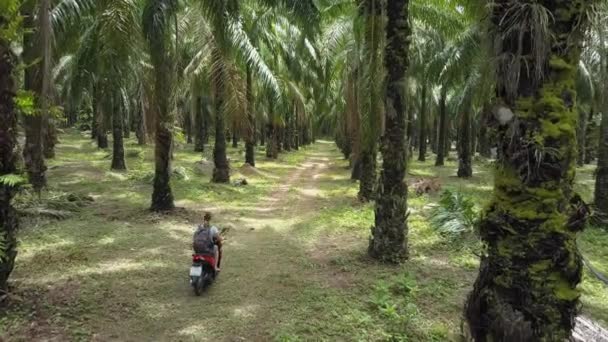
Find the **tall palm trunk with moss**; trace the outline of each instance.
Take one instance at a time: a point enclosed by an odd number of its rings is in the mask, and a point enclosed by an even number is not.
[[[214,56],[216,59],[215,74],[213,78],[215,82],[215,111],[216,117],[215,144],[213,152],[214,163],[214,167],[212,179],[213,183],[227,183],[230,181],[229,166],[226,151],[226,137],[225,120],[223,110],[224,96],[226,96],[225,89],[223,81],[224,77],[223,73],[225,72],[222,61],[217,60],[220,56],[219,51],[215,51]]]
[[[428,118],[427,113],[427,86],[425,82],[422,87],[421,98],[421,104],[419,116],[420,125],[419,132],[419,152],[418,161],[424,162],[426,160],[427,146],[427,130],[428,132],[427,123]]]
[[[437,145],[437,151],[436,149],[437,156],[435,166],[443,166],[446,154],[446,148],[448,140],[448,123],[446,103],[447,93],[447,89],[444,85],[441,90],[440,100],[439,107],[439,123]]]
[[[116,95],[110,99],[111,103],[112,117],[113,147],[111,170],[127,170],[125,159],[124,145],[123,132],[123,124],[122,109]]]
[[[17,83],[14,77],[16,71],[17,59],[12,52],[11,43],[4,35],[12,24],[10,20],[10,15],[15,13],[0,12],[0,178],[17,172],[17,163],[18,157],[15,152],[18,144],[17,137],[17,112],[14,101]],[[18,215],[11,202],[18,189],[7,182],[0,182],[0,240],[4,246],[0,251],[0,296],[8,291],[8,280],[14,266],[14,262],[17,254],[17,243],[16,234],[18,227]]]
[[[490,18],[495,49],[500,55],[497,73],[497,91],[499,107],[494,111],[502,124],[499,128],[499,158],[497,162],[493,199],[482,216],[479,228],[484,245],[478,277],[468,300],[465,311],[468,332],[474,341],[569,341],[578,310],[580,293],[576,286],[581,282],[582,264],[576,245],[577,233],[583,229],[588,213],[587,207],[573,190],[576,158],[576,129],[577,123],[575,77],[581,51],[580,42],[587,10],[592,1],[539,0],[533,4],[526,1],[500,1],[494,4]],[[547,32],[542,41],[530,32]],[[526,60],[516,65],[513,60]]]
[[[143,23],[144,33],[149,46],[149,50],[154,71],[154,90],[153,109],[156,115],[155,126],[155,172],[152,197],[151,209],[155,211],[166,211],[174,208],[174,200],[170,184],[171,172],[171,151],[173,143],[172,128],[175,120],[169,107],[172,81],[172,70],[169,54],[170,47],[168,30],[170,21],[173,16],[177,4],[175,0],[146,0],[143,16]]]
[[[387,9],[388,21],[386,27],[386,33],[387,43],[384,60],[387,71],[387,89],[385,101],[386,118],[385,131],[382,138],[381,151],[383,159],[379,190],[377,196],[375,206],[375,225],[372,230],[368,251],[371,256],[384,261],[398,263],[408,257],[407,240],[407,186],[404,180],[407,164],[407,146],[405,138],[406,128],[406,106],[403,89],[408,65],[408,55],[409,37],[411,32],[408,20],[408,0],[387,0]]]
[[[598,154],[595,189],[595,204],[597,217],[603,222],[608,222],[608,100],[604,95],[604,110],[602,110],[602,116],[600,128],[600,141],[598,149]]]
[[[36,12],[36,0],[28,0],[23,3],[22,8],[23,23],[24,27],[23,48],[23,59],[26,66],[24,74],[24,89],[31,92],[34,99],[36,109],[31,113],[24,115],[25,139],[23,154],[29,180],[35,190],[40,191],[46,184],[46,167],[43,154],[44,148],[44,127],[43,123],[45,114],[40,110],[43,93],[43,64],[42,31],[40,25],[40,18],[36,19],[35,10]]]
[[[457,176],[461,178],[468,178],[472,177],[472,139],[470,105],[464,106],[464,108],[460,124],[458,142],[458,156],[459,162],[458,167]]]

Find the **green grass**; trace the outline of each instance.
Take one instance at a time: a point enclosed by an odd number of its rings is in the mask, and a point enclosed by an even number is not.
[[[109,151],[98,151],[91,140],[72,130],[62,136],[56,159],[50,162],[49,180],[52,193],[58,190],[93,196],[96,201],[62,222],[28,218],[22,223],[20,251],[13,279],[14,291],[12,307],[0,316],[0,339],[20,341],[54,338],[60,340],[204,340],[349,341],[452,341],[458,333],[463,303],[478,271],[477,243],[453,243],[438,235],[428,224],[430,213],[440,194],[410,195],[410,260],[398,267],[382,266],[369,261],[365,255],[369,230],[373,220],[372,206],[356,202],[357,184],[351,181],[347,166],[332,143],[322,142],[297,152],[282,155],[279,161],[269,161],[258,151],[258,171],[245,170],[239,174],[244,157],[242,148],[228,149],[235,178],[246,177],[251,185],[239,187],[209,183],[211,168],[198,172],[195,166],[202,154],[191,152],[191,145],[177,147],[173,167],[184,169],[188,179],[171,181],[179,210],[170,215],[153,214],[147,210],[151,193],[150,174],[153,169],[153,149],[126,142],[128,172],[110,172]],[[187,283],[191,235],[205,210],[213,211],[218,226],[229,226],[223,271],[217,283],[203,297],[194,297]],[[409,176],[438,176],[444,188],[466,192],[481,206],[490,196],[492,188],[491,165],[478,163],[472,180],[455,179],[456,163],[437,168],[428,163],[412,162]],[[586,272],[582,287],[583,312],[608,326],[608,290]],[[608,232],[592,227],[580,236],[580,248],[597,269],[608,274]],[[592,167],[580,171],[576,189],[588,199],[592,191]],[[203,156],[211,161],[209,147]]]

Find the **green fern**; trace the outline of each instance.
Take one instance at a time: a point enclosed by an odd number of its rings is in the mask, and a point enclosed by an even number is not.
[[[26,183],[28,181],[23,176],[16,174],[5,174],[7,175],[0,176],[0,185],[6,185],[12,187]]]
[[[460,237],[465,234],[473,232],[477,222],[478,214],[472,199],[458,192],[453,192],[449,190],[445,190],[441,196],[438,207],[433,211],[431,219],[431,226],[441,234],[455,238]]]

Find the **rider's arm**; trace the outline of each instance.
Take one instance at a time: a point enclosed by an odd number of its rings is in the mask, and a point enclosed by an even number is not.
[[[219,232],[219,230],[215,227],[213,227],[213,239],[215,244],[220,248],[222,247],[223,238],[222,237]]]

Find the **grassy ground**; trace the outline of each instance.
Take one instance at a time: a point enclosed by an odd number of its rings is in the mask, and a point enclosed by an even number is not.
[[[98,151],[89,139],[73,131],[61,137],[56,160],[50,163],[49,178],[51,193],[58,190],[93,196],[96,201],[64,221],[26,220],[22,228],[20,252],[14,276],[14,305],[0,316],[0,338],[18,341],[45,339],[55,340],[138,341],[243,341],[247,340],[308,341],[364,341],[375,340],[444,341],[454,339],[459,327],[463,302],[477,273],[476,243],[451,243],[434,232],[428,224],[430,210],[440,194],[411,196],[410,237],[411,259],[400,267],[379,266],[365,259],[367,240],[373,219],[372,207],[356,203],[357,184],[350,182],[347,166],[332,143],[326,142],[281,157],[279,161],[266,161],[260,152],[258,169],[242,168],[243,149],[230,149],[235,178],[246,177],[250,184],[244,187],[209,184],[211,167],[208,163],[196,164],[202,157],[188,146],[176,150],[174,167],[187,176],[172,183],[179,210],[165,217],[146,211],[151,193],[152,148],[140,148],[129,139],[127,149],[129,172],[109,172],[108,151]],[[214,212],[218,226],[229,227],[222,275],[206,295],[195,298],[188,285],[191,233],[205,210]],[[414,162],[410,170],[411,177],[438,176],[443,187],[466,192],[481,206],[488,199],[492,188],[490,165],[477,163],[474,179],[465,181],[456,178],[454,161],[441,168]],[[606,325],[608,321],[608,290],[586,272],[583,284],[583,312]],[[597,269],[608,274],[608,232],[591,227],[580,238],[580,249]],[[592,167],[580,171],[577,189],[589,198],[592,187]]]

